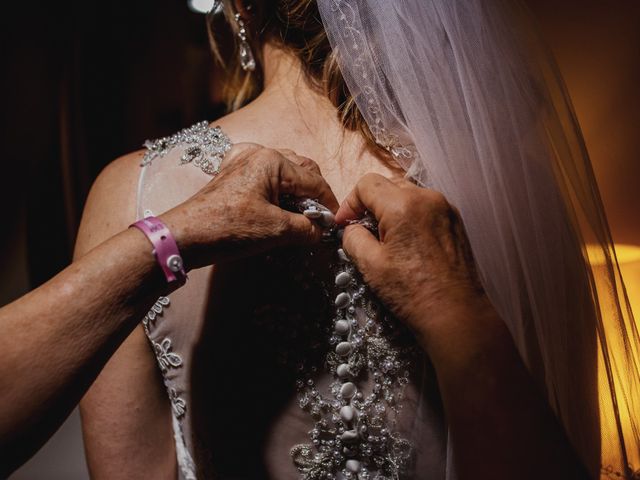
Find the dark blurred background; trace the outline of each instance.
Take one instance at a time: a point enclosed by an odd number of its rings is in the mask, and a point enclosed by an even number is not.
[[[2,235],[2,252],[11,235],[21,229],[27,251],[27,272],[30,286],[36,286],[49,278],[68,262],[84,200],[92,182],[102,168],[116,157],[139,148],[146,138],[170,133],[199,119],[215,117],[221,113],[209,98],[210,57],[203,16],[189,11],[186,1],[152,0],[93,2],[51,2],[31,1],[6,2],[1,13],[0,28],[3,73],[0,88],[2,103],[3,187],[0,191],[3,227],[10,235]]]
[[[106,164],[122,154],[139,149],[145,139],[167,135],[202,119],[212,120],[224,113],[216,94],[216,74],[208,47],[204,17],[188,10],[186,0],[150,0],[95,2],[52,2],[24,0],[19,2],[4,2],[0,16],[0,66],[2,185],[0,189],[0,260],[4,276],[0,288],[0,306],[44,282],[69,263],[80,215],[91,183]],[[637,0],[585,1],[528,0],[543,34],[555,54],[573,100],[592,159],[616,243],[640,245],[640,221],[637,214],[640,203],[640,31],[640,4]],[[33,461],[11,478],[18,479],[87,478],[76,414]]]

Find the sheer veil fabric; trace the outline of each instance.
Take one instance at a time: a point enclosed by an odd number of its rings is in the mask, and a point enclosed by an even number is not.
[[[526,7],[516,0],[318,0],[321,17],[347,85],[378,143],[390,150],[414,181],[442,192],[461,212],[487,293],[510,329],[518,349],[593,476],[635,478],[640,468],[640,431],[638,427],[640,408],[640,341],[617,264],[613,245],[586,149],[561,78],[552,59],[538,37]],[[596,277],[589,264],[595,252],[604,266]]]

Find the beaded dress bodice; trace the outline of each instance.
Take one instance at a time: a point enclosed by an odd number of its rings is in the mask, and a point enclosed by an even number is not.
[[[183,478],[361,479],[366,480],[445,478],[446,431],[433,377],[428,365],[409,332],[380,306],[341,247],[337,231],[329,231],[324,242],[315,249],[289,248],[226,265],[191,272],[187,286],[157,301],[143,322],[161,370],[172,407],[178,457]],[[192,194],[215,175],[231,143],[223,132],[202,122],[172,137],[148,143],[140,184],[139,216],[158,214]],[[322,207],[310,201],[293,203],[288,208],[316,209],[321,217]]]

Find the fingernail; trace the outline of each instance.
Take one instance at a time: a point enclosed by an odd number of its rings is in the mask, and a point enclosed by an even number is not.
[[[330,211],[326,210],[328,211],[325,211],[321,212],[321,224],[326,227],[331,227],[335,222],[335,218],[334,214]]]
[[[303,211],[303,215],[308,218],[314,220],[323,217],[323,212],[320,211],[314,208],[312,209],[307,209]]]
[[[347,225],[349,221],[357,219],[357,215],[346,202],[341,204],[338,210],[335,215],[335,223],[339,225]]]

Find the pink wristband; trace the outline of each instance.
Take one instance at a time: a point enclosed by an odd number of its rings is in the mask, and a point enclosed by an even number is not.
[[[147,237],[153,245],[153,253],[158,263],[162,269],[169,284],[177,281],[181,286],[186,282],[187,278],[182,259],[176,242],[170,231],[162,221],[155,217],[149,216],[130,225],[142,231]]]

